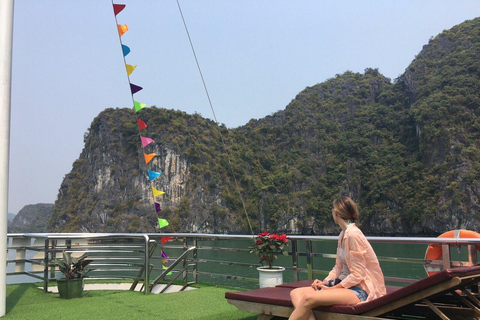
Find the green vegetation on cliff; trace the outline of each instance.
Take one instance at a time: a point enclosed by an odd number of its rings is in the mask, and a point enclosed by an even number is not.
[[[431,235],[458,228],[480,229],[478,222],[480,195],[480,18],[464,23],[444,32],[431,40],[401,76],[393,82],[381,75],[377,69],[366,69],[364,74],[346,72],[324,82],[305,89],[283,110],[259,120],[252,120],[240,128],[228,129],[198,115],[152,107],[140,111],[138,116],[150,125],[142,135],[153,138],[157,144],[147,147],[147,152],[156,152],[156,161],[148,165],[144,164],[134,112],[126,109],[107,109],[94,120],[85,140],[85,149],[62,184],[49,229],[59,231],[154,231],[156,214],[152,208],[150,183],[145,175],[146,169],[163,171],[158,188],[166,192],[160,214],[171,221],[167,231],[249,233],[241,198],[257,232],[265,229],[307,234],[322,234],[334,232],[331,220],[331,202],[337,196],[343,194],[351,196],[361,205],[363,230],[369,234],[420,234]]]

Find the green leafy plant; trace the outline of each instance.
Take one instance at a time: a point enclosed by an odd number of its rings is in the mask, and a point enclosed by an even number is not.
[[[52,262],[58,265],[60,272],[62,272],[67,280],[74,279],[84,278],[91,269],[85,268],[94,260],[87,259],[87,255],[82,255],[81,257],[77,258],[72,257],[70,252],[63,252],[63,259],[53,259]]]
[[[285,248],[288,244],[288,239],[286,234],[271,234],[267,231],[257,235],[255,238],[255,243],[249,247],[250,253],[254,253],[260,257],[260,261],[263,265],[264,261],[268,264],[268,268],[272,270],[274,261],[278,258],[278,254],[282,254],[288,257],[288,252]]]

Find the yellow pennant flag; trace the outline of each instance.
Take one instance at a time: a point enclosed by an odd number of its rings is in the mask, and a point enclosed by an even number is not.
[[[129,77],[133,72],[137,66],[135,64],[134,66],[132,65],[126,64],[126,70]]]
[[[154,153],[152,153],[148,154],[144,153],[145,161],[146,165],[147,164],[157,155]]]
[[[117,25],[119,36],[122,37],[124,33],[125,34],[128,30],[128,25]]]
[[[152,192],[154,197],[159,196],[164,194],[165,192],[155,189],[157,188],[152,187]]]

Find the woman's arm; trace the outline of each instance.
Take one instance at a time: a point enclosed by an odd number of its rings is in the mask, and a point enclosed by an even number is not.
[[[341,272],[343,265],[342,261],[339,258],[338,253],[339,247],[340,249],[341,240],[343,237],[344,232],[343,230],[340,234],[337,246],[336,259],[335,265],[324,280],[324,282],[338,278],[338,277],[341,273]]]

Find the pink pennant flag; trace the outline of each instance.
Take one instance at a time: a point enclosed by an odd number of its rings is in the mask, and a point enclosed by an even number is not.
[[[141,137],[141,142],[143,147],[145,147],[151,143],[155,141],[154,140],[150,138],[141,136],[140,139]]]
[[[143,130],[143,129],[147,128],[147,126],[145,122],[139,119],[137,119],[138,127],[139,125],[139,130]]]
[[[126,5],[122,4],[113,4],[113,8],[115,16],[119,13],[124,9]]]

